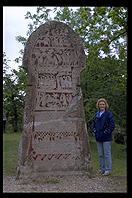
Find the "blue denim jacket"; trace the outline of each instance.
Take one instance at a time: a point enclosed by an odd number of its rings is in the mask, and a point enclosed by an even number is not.
[[[95,135],[96,139],[96,141],[100,142],[111,141],[112,141],[112,131],[114,130],[115,126],[115,125],[112,113],[110,111],[106,110],[105,111],[101,116],[99,116],[99,112],[97,112],[94,118],[93,123],[93,131]]]

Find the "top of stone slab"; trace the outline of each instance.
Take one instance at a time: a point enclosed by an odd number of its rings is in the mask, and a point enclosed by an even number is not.
[[[43,49],[44,48],[53,48],[61,49],[60,50],[65,48],[70,49],[76,49],[78,52],[78,58],[80,62],[78,65],[79,65],[80,69],[80,71],[86,67],[86,59],[83,47],[82,41],[78,34],[72,30],[73,29],[66,24],[61,22],[55,21],[51,21],[39,26],[30,36],[26,44],[24,51],[23,63],[23,67],[27,68],[27,70],[29,66],[30,68],[32,64],[32,52],[34,49],[35,48]],[[42,40],[45,42],[41,43],[41,41]]]

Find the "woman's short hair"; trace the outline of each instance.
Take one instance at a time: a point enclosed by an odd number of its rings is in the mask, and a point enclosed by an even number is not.
[[[100,102],[104,102],[106,106],[105,109],[108,109],[109,107],[108,103],[107,103],[106,99],[102,98],[98,99],[98,100],[96,104],[96,108],[99,109],[99,104]]]

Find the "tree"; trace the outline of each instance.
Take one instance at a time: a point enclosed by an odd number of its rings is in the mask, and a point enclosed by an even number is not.
[[[20,68],[19,72],[15,71],[17,70],[12,70],[12,72],[11,74],[7,73],[7,70],[10,68],[8,64],[9,64],[9,61],[4,52],[3,63],[4,68],[3,79],[3,112],[7,119],[7,124],[12,126],[14,132],[16,132],[20,130],[22,126],[23,109],[24,105],[25,94],[26,80],[26,75],[24,70],[22,69],[24,68]]]
[[[98,65],[95,65],[96,61],[92,64],[83,71],[81,75],[81,81],[83,93],[86,116],[86,119],[88,123],[88,126],[90,126],[92,120],[97,110],[96,111],[95,105],[98,99],[99,98],[103,97],[107,99],[107,100],[110,105],[110,109],[112,112],[116,121],[116,124],[122,126],[122,127],[126,127],[126,70],[124,74],[123,75],[121,71],[124,63],[122,61],[122,63],[118,60],[111,57],[109,57],[102,59],[98,58],[97,63],[98,61]],[[92,59],[91,62],[92,63]]]
[[[85,112],[86,112],[86,119],[90,131],[91,122],[96,111],[95,105],[98,98],[103,97],[107,99],[116,121],[116,125],[122,125],[122,127],[126,127],[126,93],[127,71],[127,7],[80,7],[76,10],[71,7],[55,7],[53,10],[55,16],[51,18],[51,9],[47,9],[46,7],[37,7],[35,15],[28,12],[25,17],[26,19],[30,19],[29,28],[27,32],[27,37],[40,25],[50,20],[56,20],[61,21],[69,25],[73,30],[77,32],[82,39],[83,44],[86,55],[86,69],[82,72],[81,77],[81,84],[83,92]],[[17,40],[25,45],[27,38],[18,35]],[[21,56],[23,52],[21,49]]]
[[[91,122],[96,111],[94,108],[98,98],[103,97],[110,101],[110,108],[115,116],[116,124],[126,128],[126,92],[127,70],[127,8],[123,7],[80,7],[77,11],[73,13],[72,9],[65,7],[60,9],[57,13],[56,19],[64,21],[69,25],[77,32],[78,32],[82,39],[84,44],[85,51],[87,55],[87,65],[86,69],[81,76],[85,110],[88,126],[91,126]]]

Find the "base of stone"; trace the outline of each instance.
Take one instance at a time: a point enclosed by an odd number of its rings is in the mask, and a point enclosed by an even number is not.
[[[83,171],[51,171],[49,172],[41,172],[39,173],[38,171],[37,175],[44,176],[59,176],[72,175],[82,175],[86,173],[90,173],[89,172]]]
[[[31,180],[33,179],[38,180],[36,179],[40,180],[41,178],[50,177],[57,177],[70,176],[74,176],[75,174],[75,176],[79,175],[77,176],[86,175],[89,177],[91,174],[91,172],[89,171],[51,171],[49,172],[34,172],[30,175],[19,175],[21,176],[17,179],[22,180]]]

